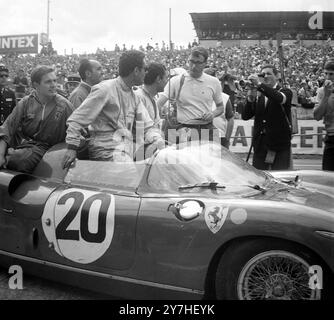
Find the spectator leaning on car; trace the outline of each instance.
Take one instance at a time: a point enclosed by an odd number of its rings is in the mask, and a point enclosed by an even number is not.
[[[91,138],[88,145],[90,159],[100,161],[117,161],[124,162],[133,160],[133,139],[132,130],[135,121],[143,121],[145,142],[150,143],[155,143],[158,148],[165,148],[165,143],[162,137],[160,130],[154,127],[154,123],[151,119],[146,109],[140,100],[135,94],[133,90],[133,86],[138,86],[143,84],[146,68],[144,59],[145,53],[135,50],[131,50],[123,53],[119,61],[119,72],[120,76],[116,79],[104,81],[92,88],[92,91],[83,103],[76,109],[68,120],[68,127],[66,139],[68,146],[68,150],[63,159],[63,167],[68,168],[77,156],[77,151],[81,144],[81,132],[90,126],[90,134]]]
[[[72,107],[69,101],[56,93],[56,75],[53,68],[46,66],[39,66],[32,71],[31,76],[31,83],[35,89],[32,94],[23,98],[18,104],[2,126],[0,128],[0,168],[6,166],[8,169],[27,173],[31,173],[49,148],[65,140],[66,132],[66,121],[72,111]]]
[[[317,101],[316,105],[314,109],[314,118],[319,121],[323,119],[325,127],[326,132],[324,153],[323,154],[323,170],[334,171],[334,61],[330,61],[326,63],[324,68],[326,77],[323,87],[319,88],[317,97]]]
[[[0,65],[0,124],[1,126],[13,110],[16,104],[16,99],[14,91],[13,91],[7,87],[7,83],[9,75],[9,71],[8,68],[3,65]]]
[[[253,88],[249,91],[247,99],[242,112],[242,116],[243,120],[248,120],[254,117],[253,147],[254,147],[253,165],[258,169],[267,170],[283,170],[291,168],[291,139],[292,135],[291,126],[291,107],[292,93],[290,89],[286,88],[279,88],[277,84],[278,77],[278,71],[273,65],[264,65],[262,69],[260,76],[252,75],[248,78],[253,83]]]

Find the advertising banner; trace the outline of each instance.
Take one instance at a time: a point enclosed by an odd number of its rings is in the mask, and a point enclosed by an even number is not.
[[[323,154],[323,138],[325,131],[324,126],[322,121],[310,120],[298,120],[299,131],[298,134],[294,135],[292,141],[292,150],[293,154]],[[237,153],[248,153],[251,143],[253,120],[246,121],[240,120],[235,120],[234,128],[230,142],[230,151]]]
[[[26,34],[24,35],[23,35],[0,36],[0,54],[17,53],[19,54],[38,53],[38,34]]]

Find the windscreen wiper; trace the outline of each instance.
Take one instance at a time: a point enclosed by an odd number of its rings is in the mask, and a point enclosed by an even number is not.
[[[196,188],[204,188],[213,190],[222,189],[226,189],[226,187],[239,187],[246,186],[253,189],[257,190],[263,193],[263,194],[266,193],[267,189],[264,188],[259,185],[220,185],[216,182],[203,182],[205,183],[200,183],[191,185],[191,184],[179,187],[179,190],[184,190]]]
[[[263,194],[266,193],[267,189],[264,188],[259,185],[246,185],[249,187],[262,192]]]
[[[302,180],[298,175],[294,178],[296,179],[291,180],[283,179],[278,179],[282,182],[289,185],[294,186],[296,187],[300,185],[302,181]]]
[[[191,185],[191,184],[183,186],[181,186],[177,189],[182,190],[184,190],[196,188],[204,188],[214,190],[220,189],[224,189],[227,187],[218,184],[217,182],[203,182],[205,183],[200,183]]]

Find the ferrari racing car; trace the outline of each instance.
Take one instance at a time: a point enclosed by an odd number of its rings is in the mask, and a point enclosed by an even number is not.
[[[0,170],[0,264],[4,267],[20,265],[25,273],[130,299],[180,299],[307,300],[325,299],[332,296],[334,265],[334,173],[318,171],[263,172],[256,169],[218,144],[193,142],[189,144],[168,147],[155,153],[147,160],[130,163],[102,162],[79,160],[66,172],[61,166],[61,160],[66,150],[64,143],[50,149],[32,174],[27,174],[5,170]]]

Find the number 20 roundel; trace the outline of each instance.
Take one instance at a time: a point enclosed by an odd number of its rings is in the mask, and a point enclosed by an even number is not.
[[[115,210],[115,199],[113,195],[106,193],[101,193],[73,188],[51,195],[46,204],[42,218],[43,230],[49,242],[53,244],[55,251],[62,256],[77,263],[86,264],[94,262],[102,256],[108,249],[112,241],[114,232]]]

